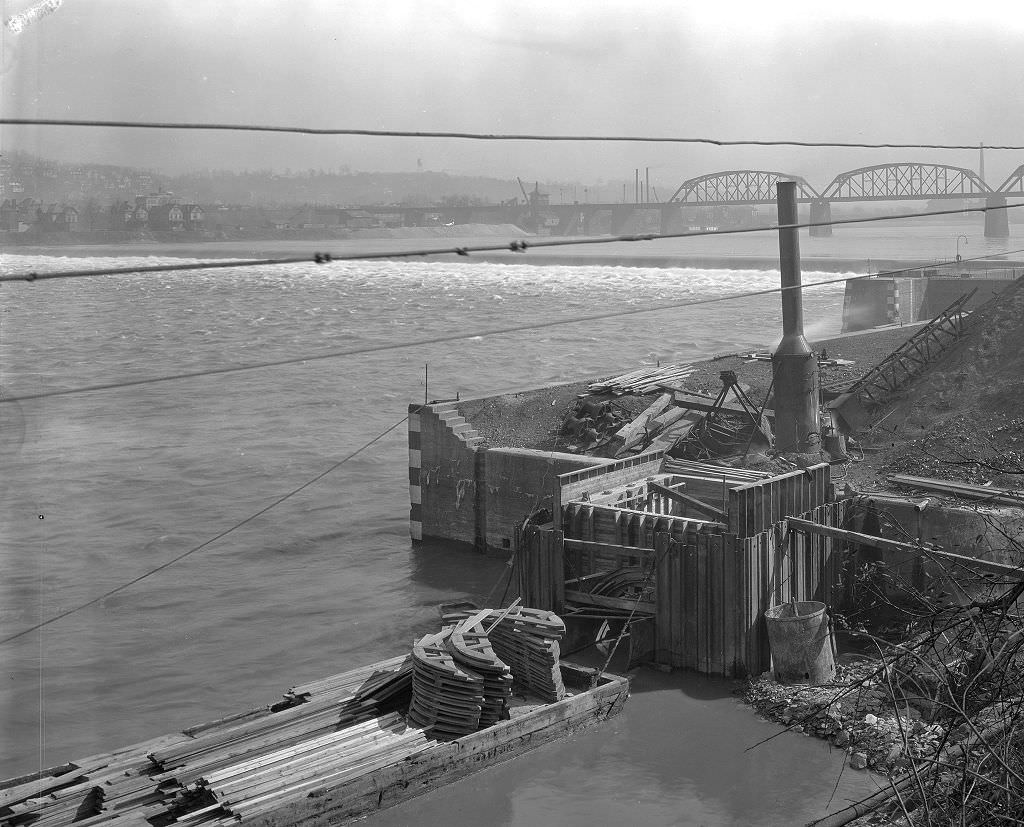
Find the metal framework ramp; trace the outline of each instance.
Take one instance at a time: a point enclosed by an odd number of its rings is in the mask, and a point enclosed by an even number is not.
[[[974,288],[951,304],[828,405],[838,413],[852,429],[856,429],[865,424],[869,410],[882,404],[892,395],[922,373],[965,334],[967,325],[965,306],[979,289]]]

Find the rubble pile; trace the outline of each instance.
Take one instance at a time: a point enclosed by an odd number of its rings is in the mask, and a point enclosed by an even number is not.
[[[836,681],[819,686],[779,684],[768,671],[748,685],[745,700],[764,717],[782,724],[791,730],[827,740],[847,753],[850,766],[856,769],[866,769],[885,774],[902,772],[911,766],[911,760],[932,756],[946,740],[956,741],[965,734],[957,732],[949,733],[942,724],[928,722],[914,705],[895,702],[884,676],[871,677],[881,663],[872,660],[838,666]]]

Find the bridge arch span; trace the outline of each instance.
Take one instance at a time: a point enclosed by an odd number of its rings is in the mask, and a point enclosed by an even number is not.
[[[717,206],[743,204],[776,204],[776,185],[780,180],[797,182],[797,200],[806,201],[818,200],[822,198],[807,181],[800,176],[780,172],[757,170],[730,170],[705,175],[685,180],[671,197],[668,203],[710,206]]]
[[[990,195],[994,192],[973,170],[947,165],[909,162],[869,166],[841,173],[825,188],[822,197],[828,201],[904,200],[980,197]]]
[[[1021,165],[1013,171],[999,188],[997,192],[1004,194],[1020,194],[1024,193],[1024,165]]]

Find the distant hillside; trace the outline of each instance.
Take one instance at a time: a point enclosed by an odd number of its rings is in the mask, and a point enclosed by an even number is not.
[[[410,173],[358,172],[344,168],[334,171],[312,170],[276,172],[269,169],[238,172],[213,170],[183,175],[167,175],[152,171],[109,165],[57,162],[21,153],[9,153],[0,158],[0,197],[18,199],[31,196],[44,202],[109,203],[152,192],[171,192],[180,202],[216,203],[285,206],[308,204],[357,205],[400,204],[411,205],[498,203],[522,196],[517,181],[475,176],[463,176],[431,171]]]
[[[499,203],[521,195],[517,182],[483,177],[459,176],[441,172],[395,173],[310,170],[277,172],[261,170],[235,173],[219,171],[168,178],[168,186],[174,191],[188,192],[193,200],[200,202],[256,203],[288,205],[313,203],[351,205],[401,204],[419,206],[443,203]]]

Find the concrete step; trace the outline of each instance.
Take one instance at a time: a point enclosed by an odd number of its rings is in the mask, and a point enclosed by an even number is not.
[[[447,426],[454,434],[467,436],[477,434],[470,425],[463,420],[461,423]]]

